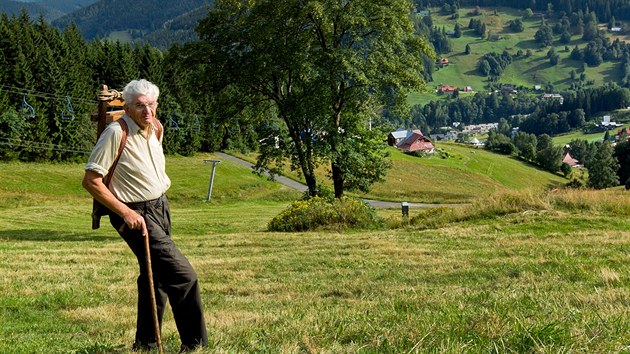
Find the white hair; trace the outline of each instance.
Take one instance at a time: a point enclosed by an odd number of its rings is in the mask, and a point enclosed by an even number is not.
[[[159,96],[159,88],[154,84],[144,79],[134,80],[128,83],[123,90],[122,95],[124,101],[129,103],[133,102],[134,98],[141,95],[151,96],[155,100],[157,100]]]

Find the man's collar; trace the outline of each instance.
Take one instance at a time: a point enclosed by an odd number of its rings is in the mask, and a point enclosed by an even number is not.
[[[125,119],[125,121],[129,127],[129,131],[138,133],[142,133],[142,128],[130,117],[127,114],[123,114],[122,118],[120,119]],[[155,131],[156,127],[152,122],[150,132],[151,132]]]

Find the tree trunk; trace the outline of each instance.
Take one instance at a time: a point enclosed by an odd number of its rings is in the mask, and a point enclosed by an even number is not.
[[[335,198],[342,198],[344,193],[344,180],[345,180],[342,168],[337,162],[333,161],[331,164],[332,176],[334,191]]]

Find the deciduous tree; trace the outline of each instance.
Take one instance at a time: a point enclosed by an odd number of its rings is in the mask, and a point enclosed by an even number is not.
[[[221,92],[230,87],[238,87],[239,103],[245,105],[271,101],[270,109],[285,125],[273,132],[281,142],[278,149],[261,150],[257,166],[264,169],[272,162],[289,158],[304,176],[310,195],[317,195],[316,166],[321,163],[329,164],[336,197],[343,197],[344,190],[362,189],[383,177],[386,156],[367,129],[369,118],[377,114],[384,104],[391,110],[404,107],[408,89],[421,89],[423,83],[420,73],[422,66],[421,54],[435,57],[426,41],[414,33],[410,4],[406,0],[312,1],[298,1],[294,0],[237,2],[224,0],[215,2],[215,7],[197,28],[201,40],[190,47],[191,61],[202,72],[200,78],[215,92]]]

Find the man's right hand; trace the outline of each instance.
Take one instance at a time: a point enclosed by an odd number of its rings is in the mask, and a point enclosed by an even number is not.
[[[132,230],[141,230],[143,236],[147,236],[148,232],[144,218],[136,212],[130,209],[130,211],[124,215],[123,219],[127,227]]]

